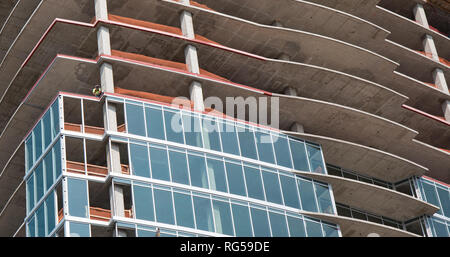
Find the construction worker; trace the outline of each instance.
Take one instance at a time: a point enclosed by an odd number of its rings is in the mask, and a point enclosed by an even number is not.
[[[92,92],[94,96],[99,97],[102,95],[102,91],[100,85],[96,85],[93,89]]]

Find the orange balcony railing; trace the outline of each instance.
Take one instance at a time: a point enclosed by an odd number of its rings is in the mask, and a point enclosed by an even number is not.
[[[85,133],[100,135],[103,135],[104,133],[104,128],[89,126],[85,125],[84,128]],[[64,129],[67,130],[77,132],[82,132],[82,126],[81,124],[67,123],[68,122],[64,123]],[[120,132],[125,132],[126,130],[125,124],[124,124],[117,126],[117,131]]]
[[[89,208],[90,216],[89,214],[90,219],[94,220],[105,221],[109,221],[111,218],[111,210],[95,207],[91,207]],[[133,214],[132,209],[128,210],[125,210],[125,217],[128,218],[133,218]],[[63,209],[60,209],[58,213],[58,223],[62,220],[64,216]]]
[[[106,167],[91,164],[87,164],[86,166],[87,170],[87,175],[101,177],[106,177],[108,174],[108,168]],[[67,172],[75,173],[80,174],[85,174],[85,164],[83,163],[71,161],[66,161]],[[121,165],[121,170],[122,174],[128,175],[130,174],[130,170],[128,165],[122,164]]]

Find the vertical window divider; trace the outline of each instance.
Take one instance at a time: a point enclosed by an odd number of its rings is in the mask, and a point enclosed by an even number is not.
[[[286,137],[288,148],[290,158],[291,156],[290,160],[291,166],[294,170],[295,169],[293,156],[292,155],[292,151],[290,145],[290,140],[291,140],[288,135],[287,138]],[[324,160],[323,157],[322,160]],[[325,164],[324,165],[325,167]]]
[[[307,165],[308,163],[309,172],[312,172],[312,168],[309,158],[310,160],[309,156],[309,152],[307,148],[307,144],[305,140],[304,145],[306,155]]]
[[[231,219],[232,223],[233,235],[236,236],[235,226],[234,222],[234,218],[233,213],[232,206],[230,198],[228,198],[227,200],[228,206],[229,204]]]
[[[213,232],[218,233],[216,230],[216,226],[215,215],[214,207],[213,203],[212,196],[210,193],[208,197],[209,199],[211,208],[211,212],[213,221]]]
[[[148,164],[150,175],[149,173],[151,179],[152,177],[153,179],[153,174],[151,162],[150,149],[150,143],[147,142],[146,145],[148,160]],[[131,163],[131,155],[129,152],[129,161],[130,159],[129,163]],[[128,152],[130,151],[129,148],[129,144],[128,147]],[[132,175],[134,175],[134,170],[133,173]]]
[[[196,219],[197,219],[195,214],[195,210],[194,210],[195,208],[193,200],[193,192],[191,191],[189,191],[189,193],[191,200],[192,209],[192,213],[194,220],[194,228],[197,229],[197,224]]]

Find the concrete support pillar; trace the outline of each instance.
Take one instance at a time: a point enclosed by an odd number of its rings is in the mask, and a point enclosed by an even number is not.
[[[446,121],[450,122],[450,102],[449,100],[445,100],[442,104],[443,114],[444,112],[444,117]]]
[[[184,36],[188,38],[193,39],[195,38],[195,34],[194,30],[192,13],[186,11],[182,11],[181,16],[180,14],[181,28],[182,32]]]
[[[107,0],[94,0],[95,4],[95,12],[96,18],[97,20],[102,19],[107,20],[108,18]]]
[[[304,131],[304,129],[303,125],[300,124],[296,122],[295,121],[292,125],[290,130],[294,132],[302,133],[306,133]]]
[[[204,105],[202,90],[202,84],[196,81],[193,81],[190,86],[189,88],[190,98],[192,102],[193,100],[194,106],[194,110],[200,111],[204,111],[205,110]]]
[[[285,96],[286,95],[293,96],[297,96],[298,94],[297,95],[297,91],[296,89],[291,87],[287,87],[284,91]]]
[[[439,62],[439,58],[435,44],[433,38],[429,35],[425,35],[423,39],[424,52],[432,56],[431,57],[431,58],[436,61]]]
[[[441,69],[437,68],[433,71],[433,75],[434,83],[439,89],[445,93],[449,94],[449,89],[447,85],[444,73]]]
[[[416,22],[417,22],[421,25],[427,28],[429,28],[429,26],[425,12],[423,5],[418,3],[413,10]]]
[[[199,62],[198,61],[197,48],[192,45],[187,45],[185,48],[185,61],[189,72],[197,74],[200,74]]]

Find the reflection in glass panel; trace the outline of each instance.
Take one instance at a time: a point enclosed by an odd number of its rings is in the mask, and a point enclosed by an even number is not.
[[[270,224],[271,224],[272,236],[275,237],[288,237],[289,235],[286,222],[285,215],[280,214],[271,212],[269,212]]]
[[[220,130],[221,140],[222,142],[223,152],[236,155],[239,155],[239,151],[237,137],[235,126],[228,123],[224,123],[218,122]]]
[[[257,237],[269,237],[271,236],[268,219],[267,211],[254,208],[251,208],[251,215],[253,224],[254,236]]]
[[[44,161],[45,172],[46,184],[46,192],[53,184],[53,167],[52,152],[50,152],[45,156]]]
[[[27,200],[26,198],[27,204],[27,208],[28,212],[32,210],[34,207],[35,200],[34,189],[34,174],[32,174],[29,178],[27,182]]]
[[[283,166],[288,168],[292,168],[290,151],[289,150],[288,142],[286,138],[284,137],[272,136],[274,142],[274,146],[277,163],[278,165]]]
[[[55,179],[58,179],[62,172],[61,161],[61,149],[60,140],[58,140],[55,144],[52,150],[54,158],[53,157],[55,164]]]
[[[259,158],[259,160],[270,163],[275,164],[272,142],[272,140],[270,134],[255,131],[255,135],[257,146]]]
[[[178,183],[189,185],[189,178],[187,164],[186,155],[184,152],[180,152],[172,151],[169,150],[170,167],[171,169],[172,181]]]
[[[253,133],[249,128],[245,128],[237,127],[238,134],[239,140],[239,144],[241,151],[241,156],[249,158],[258,160],[256,150],[255,141]]]
[[[436,219],[433,219],[433,223],[435,231],[435,233],[437,237],[448,237],[449,235],[447,231],[447,229],[445,223],[438,222]]]
[[[177,113],[166,111],[164,111],[164,115],[166,134],[167,140],[170,141],[183,144],[184,143],[181,116],[177,111]]]
[[[45,202],[47,217],[47,233],[50,234],[53,230],[55,227],[56,218],[55,201],[54,193],[50,193]]]
[[[144,119],[143,107],[141,106],[136,105],[132,104],[126,104],[127,122],[127,127],[128,133],[136,135],[145,136],[146,136],[145,126]]]
[[[45,227],[45,219],[44,204],[42,204],[38,209],[36,213],[37,221],[37,236],[40,237],[44,237],[46,236]]]
[[[56,100],[54,104],[53,104],[51,108],[52,110],[52,118],[53,122],[52,129],[52,138],[54,138],[59,132],[59,109],[58,100]]]
[[[174,192],[174,199],[177,225],[186,227],[195,228],[193,212],[191,196],[186,194],[178,193]]]
[[[220,139],[219,136],[220,136],[216,120],[207,119],[203,118],[202,121],[203,139],[206,150],[207,149],[218,151],[221,151]]]
[[[34,145],[35,158],[34,159],[36,160],[41,156],[42,152],[42,136],[41,125],[41,121],[37,123],[37,124],[33,131]]]
[[[208,189],[208,179],[206,169],[205,157],[194,155],[188,154],[189,167],[191,180],[191,185]]]
[[[52,128],[51,123],[51,114],[50,110],[45,113],[45,114],[42,121],[43,123],[43,127],[44,143],[44,147],[42,148],[46,149],[50,144],[52,140],[52,136],[51,129]]]
[[[33,144],[32,136],[31,136],[27,139],[25,147],[26,153],[26,171],[27,171],[32,167],[34,162],[33,161],[33,147],[32,142]]]
[[[317,212],[317,208],[315,199],[314,194],[314,190],[313,185],[311,181],[304,180],[302,179],[298,179],[297,181],[303,210],[313,212]]]
[[[139,219],[151,221],[154,221],[154,216],[153,203],[152,192],[151,188],[147,187],[138,186],[134,185],[133,187],[134,199],[135,210],[136,214],[136,218]]]
[[[337,228],[335,227],[324,224],[323,223],[323,228],[325,235],[325,237],[339,237],[339,234]]]
[[[304,226],[303,221],[302,219],[289,216],[287,216],[289,229],[291,238],[292,237],[305,237],[306,235]]]
[[[201,131],[202,131],[199,118],[196,116],[187,115],[183,113],[182,118],[183,116],[183,125],[185,134],[186,144],[189,145],[199,147],[203,147]]]
[[[170,191],[161,190],[157,189],[154,189],[155,206],[156,214],[156,221],[159,222],[175,225],[174,218],[173,208],[172,201],[172,195]]]
[[[312,172],[321,173],[325,174],[325,169],[324,164],[321,153],[320,148],[307,144],[308,157],[311,165],[311,170]]]
[[[445,217],[450,217],[450,196],[449,191],[439,187],[437,187],[437,190],[441,204],[441,207],[443,211]]]
[[[275,173],[262,170],[262,175],[264,183],[264,187],[266,195],[267,201],[279,204],[283,204],[282,202],[282,198],[280,188],[280,184],[278,179],[278,175]]]
[[[230,204],[226,202],[221,201],[213,200],[213,210],[215,222],[216,229],[216,233],[219,233],[228,235],[233,236],[233,226],[230,209]]]
[[[223,192],[227,192],[227,188],[225,174],[224,166],[222,161],[207,158],[208,173],[210,185],[210,189]]]
[[[300,209],[300,205],[296,186],[295,179],[296,178],[285,176],[284,176],[280,174],[280,178],[282,189],[285,205],[291,207]]]
[[[70,222],[70,237],[90,237],[90,226],[89,224],[74,222]]]
[[[305,146],[305,143],[301,141],[297,140],[291,138],[289,141],[295,170],[304,171],[310,171],[307,158]]]
[[[166,150],[152,147],[150,147],[151,171],[152,169],[152,178],[157,179],[168,181],[170,181],[170,177],[168,163],[168,159]]]
[[[35,219],[33,216],[33,219],[32,217],[27,225],[28,233],[28,237],[33,237],[37,236],[35,234]]]
[[[214,226],[211,206],[210,199],[199,197],[194,196],[193,198],[195,214],[196,219],[197,229],[204,230],[212,232],[214,232]]]
[[[147,131],[147,136],[153,138],[163,140],[165,139],[164,130],[164,124],[162,114],[162,110],[146,107],[145,110],[146,119]]]
[[[226,162],[226,169],[228,182],[230,193],[239,195],[244,196],[246,196],[245,186],[244,181],[241,164],[239,165],[232,163]]]
[[[235,229],[236,236],[239,237],[251,237],[252,235],[252,230],[250,218],[249,209],[247,206],[238,205],[236,204],[232,204],[232,210]]]
[[[87,182],[84,180],[75,179],[71,178],[67,178],[68,192],[69,215],[74,216],[86,218],[88,217],[88,203],[87,186]]]
[[[334,213],[330,193],[328,187],[325,186],[317,183],[315,184],[316,188],[316,194],[319,206],[320,212],[325,213],[333,214]]]
[[[130,144],[129,143],[130,148],[131,164],[133,175],[150,178],[149,158],[148,155],[148,148],[146,145]]]
[[[38,166],[35,171],[36,187],[36,202],[37,202],[41,199],[44,194],[44,181],[43,166],[43,162],[41,162]]]
[[[138,237],[156,237],[156,231],[151,231],[139,229],[137,231]]]
[[[426,200],[427,202],[432,204],[438,207],[440,207],[440,206],[435,189],[434,185],[422,182],[422,186],[425,194]],[[439,208],[438,213],[442,215],[442,209],[440,209]]]
[[[323,236],[322,232],[321,225],[320,223],[309,220],[305,220],[308,237],[321,237]]]
[[[245,177],[247,186],[248,196],[252,198],[255,198],[260,200],[264,200],[264,195],[262,183],[261,174],[259,169],[251,168],[253,167],[244,166]]]

